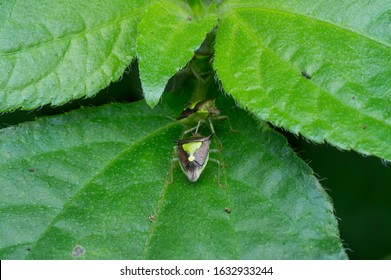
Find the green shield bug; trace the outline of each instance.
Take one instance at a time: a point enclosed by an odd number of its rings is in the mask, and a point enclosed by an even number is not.
[[[229,126],[231,131],[235,131],[232,127],[229,117],[225,115],[220,115],[220,112],[215,105],[215,99],[205,99],[190,103],[181,113],[177,120],[186,127],[192,127],[186,130],[182,133],[182,136],[194,131],[197,135],[199,127],[201,123],[207,123],[213,135],[214,134],[216,139],[219,143],[220,147],[222,147],[221,142],[216,135],[212,121],[213,120],[227,119]]]
[[[185,108],[177,119],[178,121],[187,126],[191,126],[198,123],[199,121],[204,120],[205,120],[210,117],[215,117],[220,115],[220,111],[215,107],[215,99],[203,99],[205,100],[200,100],[191,103]]]

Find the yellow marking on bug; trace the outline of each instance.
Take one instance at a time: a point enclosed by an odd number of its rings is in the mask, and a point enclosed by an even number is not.
[[[195,153],[199,150],[202,145],[202,142],[192,142],[184,144],[182,146],[184,150],[187,154],[191,155]]]
[[[191,154],[188,158],[189,163],[190,162],[193,162],[195,159],[196,158],[192,155]]]

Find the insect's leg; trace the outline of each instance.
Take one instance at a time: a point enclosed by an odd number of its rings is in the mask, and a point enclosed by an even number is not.
[[[212,133],[215,134],[215,132],[214,127],[212,123],[211,118],[208,118],[209,125]]]
[[[194,131],[194,130],[198,129],[198,126],[194,126],[196,127],[193,127],[189,129],[182,132],[180,138],[181,140],[183,137],[183,136],[189,133]]]
[[[180,138],[182,139],[184,135],[185,135],[191,132],[196,131],[192,134],[197,134],[198,132],[199,126],[200,128],[201,123],[205,123],[207,121],[203,120],[199,120],[196,126],[182,132]]]
[[[175,156],[171,159],[170,166],[168,174],[168,181],[166,181],[166,185],[169,185],[173,183],[173,171],[175,162],[179,161],[179,158]],[[173,147],[174,153],[176,156],[177,154],[177,147],[175,146]]]
[[[220,151],[223,148],[222,143],[216,134],[214,128],[213,124],[210,117],[209,119],[208,117],[208,121],[210,129],[213,134],[213,136],[216,140],[218,143],[220,147]]]
[[[219,116],[214,116],[213,119],[216,120],[222,120],[226,119],[228,122],[230,129],[231,132],[239,132],[239,130],[237,130],[233,129],[229,116],[225,115],[221,115]]]
[[[221,177],[221,162],[218,160],[213,158],[209,158],[209,161],[215,162],[218,166],[218,175],[217,182],[219,186],[219,187],[223,188],[223,185],[222,187],[220,179]],[[217,152],[217,150],[210,150],[210,152]]]

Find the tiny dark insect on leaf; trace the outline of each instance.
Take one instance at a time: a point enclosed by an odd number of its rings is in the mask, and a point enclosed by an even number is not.
[[[36,169],[33,167],[29,167],[28,171],[32,173],[36,172]]]
[[[311,79],[311,76],[305,71],[301,71],[301,75],[307,79]]]

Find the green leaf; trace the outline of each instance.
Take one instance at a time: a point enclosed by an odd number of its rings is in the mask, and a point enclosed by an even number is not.
[[[135,56],[135,46],[136,26],[138,18],[146,1],[105,1],[101,0],[85,1],[55,1],[44,0],[40,1],[6,1],[0,5],[0,89],[0,112],[12,110],[20,107],[24,109],[32,109],[50,103],[54,105],[63,104],[73,99],[93,95],[113,81],[119,79],[124,70]]]
[[[47,118],[0,130],[0,259],[235,259],[333,259],[346,258],[338,233],[337,224],[330,201],[307,165],[294,154],[283,137],[263,123],[259,124],[245,111],[235,108],[228,111],[232,124],[240,132],[230,132],[228,124],[223,121],[215,122],[216,132],[223,144],[223,150],[213,156],[222,162],[221,187],[216,182],[219,167],[213,162],[209,162],[199,181],[191,184],[175,163],[173,173],[175,182],[168,184],[174,142],[183,128],[171,119],[179,114],[178,109],[186,103],[173,95],[166,95],[161,104],[152,110],[143,102],[128,104],[114,104],[93,108],[84,108],[65,115]],[[217,100],[220,108],[232,107],[231,101]]]
[[[241,106],[245,107],[262,119],[319,143],[326,141],[342,149],[353,149],[361,153],[375,155],[391,161],[391,151],[389,143],[391,136],[391,44],[390,25],[391,1],[318,1],[314,5],[304,1],[233,1],[226,1],[222,9],[222,14],[217,34],[214,66],[225,90],[233,96]]]
[[[165,88],[167,81],[176,73],[185,66],[187,62],[191,59],[195,51],[201,44],[206,37],[207,33],[211,31],[217,22],[217,15],[208,9],[208,7],[204,7],[205,11],[195,13],[189,6],[182,2],[174,1],[159,1],[147,7],[149,8],[142,15],[138,28],[137,47],[137,55],[139,63],[140,77],[146,101],[152,108],[157,104]]]

